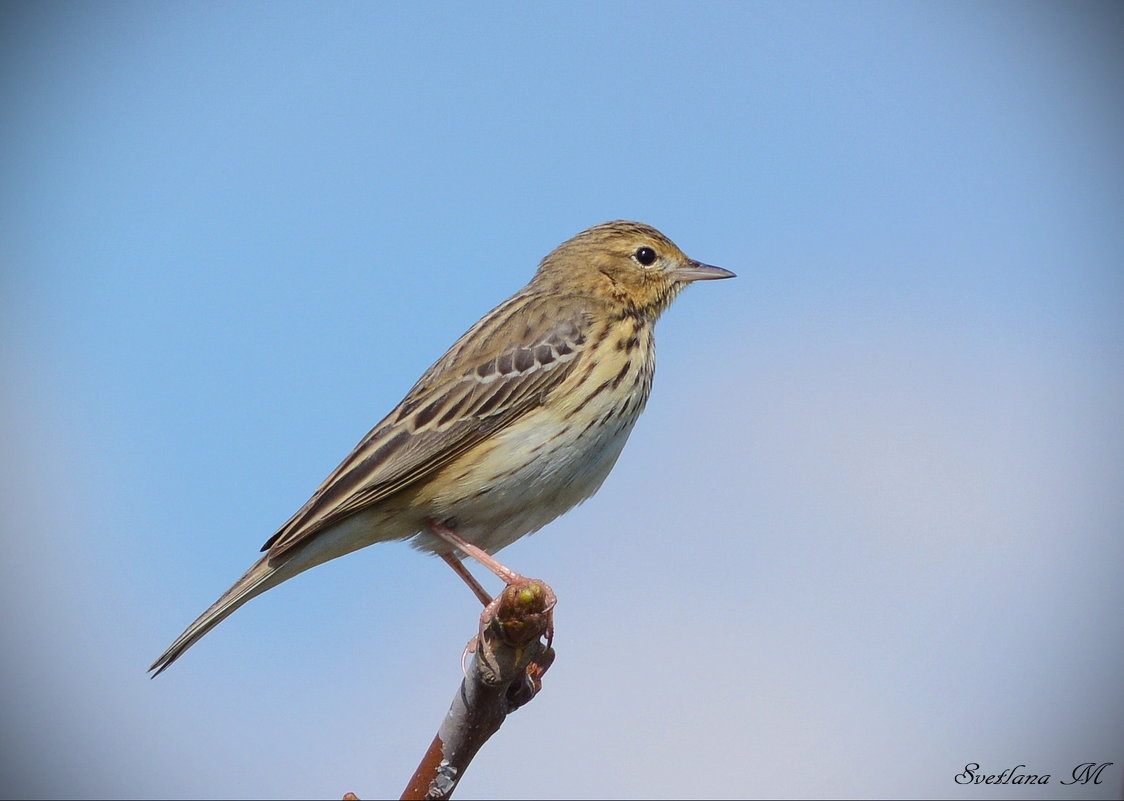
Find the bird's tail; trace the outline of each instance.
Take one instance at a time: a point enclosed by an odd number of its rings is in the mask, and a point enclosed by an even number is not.
[[[285,569],[286,563],[270,565],[269,559],[271,555],[267,554],[260,559],[228,590],[190,625],[185,630],[149,668],[153,678],[165,670],[190,647],[227,617],[249,600],[294,575],[294,571]]]

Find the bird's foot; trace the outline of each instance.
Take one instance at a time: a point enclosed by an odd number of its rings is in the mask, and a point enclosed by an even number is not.
[[[551,588],[543,582],[535,579],[524,579],[509,586],[481,613],[479,634],[473,640],[477,657],[489,668],[484,675],[505,675],[497,667],[505,658],[524,665],[524,680],[510,684],[506,692],[506,701],[509,711],[518,708],[532,699],[542,687],[542,678],[553,662],[555,653],[552,647],[553,635],[553,609],[557,600]],[[545,638],[545,645],[540,638]]]
[[[511,645],[519,646],[545,635],[548,649],[552,644],[554,632],[553,625],[553,612],[557,599],[552,589],[544,581],[520,577],[520,581],[508,585],[498,597],[485,607],[481,615],[481,630],[495,622],[502,638]]]

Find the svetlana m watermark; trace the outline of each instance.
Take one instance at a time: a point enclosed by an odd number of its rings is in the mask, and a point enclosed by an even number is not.
[[[1015,784],[1049,784],[1052,780],[1052,774],[1048,773],[1039,774],[1028,772],[1026,765],[1020,764],[1012,768],[1007,768],[997,774],[988,774],[982,771],[979,763],[973,762],[965,764],[963,771],[955,775],[954,779],[957,784],[996,784],[1000,785]],[[1074,785],[1101,784],[1104,772],[1113,762],[1101,763],[1087,762],[1076,765],[1068,775],[1057,782],[1062,785]]]

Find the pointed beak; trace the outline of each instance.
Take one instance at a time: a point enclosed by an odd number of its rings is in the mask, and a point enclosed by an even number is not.
[[[671,273],[678,282],[686,283],[701,280],[713,280],[737,277],[735,273],[722,268],[691,260],[685,265],[677,268]]]

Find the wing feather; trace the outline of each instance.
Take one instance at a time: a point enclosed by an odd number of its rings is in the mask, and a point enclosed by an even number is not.
[[[525,291],[501,305],[466,333],[419,380],[397,407],[368,433],[299,511],[263,545],[273,559],[296,547],[329,526],[359,512],[439,470],[495,432],[541,404],[545,395],[569,374],[585,353],[591,319],[580,303],[559,304],[557,297],[549,299]]]

